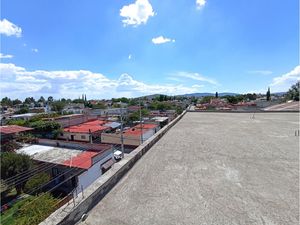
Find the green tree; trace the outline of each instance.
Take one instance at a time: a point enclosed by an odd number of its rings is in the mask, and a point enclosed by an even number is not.
[[[96,109],[104,109],[107,107],[102,103],[98,103],[91,106],[93,107],[91,108]]]
[[[14,125],[23,126],[27,126],[25,125],[29,123],[28,122],[22,119],[17,119],[15,120],[11,120],[7,121],[7,125]]]
[[[44,184],[45,184],[51,180],[51,179],[50,175],[44,172],[40,173],[39,173],[31,177],[26,183],[24,188],[24,192],[27,193],[32,192],[30,191],[36,190]],[[40,191],[38,191],[34,193],[38,193]]]
[[[205,103],[210,103],[210,100],[214,98],[213,96],[205,96],[201,98],[200,103],[204,104]]]
[[[50,193],[43,193],[37,196],[31,196],[25,199],[14,214],[15,220],[14,219],[14,224],[21,225],[36,225],[43,221],[45,219],[56,209],[56,205],[59,201],[53,197]]]
[[[3,97],[5,98],[2,98],[1,103],[2,106],[11,106],[9,107],[13,106],[13,104],[11,99],[7,97]]]
[[[48,103],[50,103],[54,101],[53,97],[51,96],[49,96],[48,99]]]
[[[18,99],[16,99],[12,101],[12,104],[15,105],[22,104],[22,101]]]
[[[138,111],[131,113],[129,116],[129,120],[132,121],[139,121],[140,119],[140,111]],[[148,110],[144,109],[142,109],[141,112],[142,117],[148,116],[150,112]]]
[[[231,96],[227,95],[229,96],[223,96],[226,98],[227,102],[233,104],[237,104],[239,102],[239,98],[238,98],[235,96]]]
[[[26,99],[25,97],[24,103],[27,104],[35,103],[35,99],[32,97],[27,97]]]
[[[84,104],[85,103],[83,99],[75,99],[71,102],[76,103],[80,103]]]
[[[43,103],[47,102],[46,101],[44,97],[42,96],[41,96],[38,101],[38,102]]]
[[[31,159],[30,156],[22,154],[18,154],[11,152],[4,152],[0,154],[1,158],[1,179],[7,179],[20,173],[27,171],[31,168],[33,164]],[[17,194],[20,194],[23,189],[26,182],[26,180],[22,181],[24,182],[17,182],[19,183],[15,185],[16,191],[17,189]]]
[[[37,121],[30,123],[29,124],[30,127],[34,128],[37,133],[42,132],[54,132],[52,131],[57,130],[61,128],[60,124],[54,121],[44,121],[40,120],[38,121]]]
[[[23,106],[25,107],[21,107],[17,112],[16,110],[15,114],[24,114],[29,112],[29,108],[27,106]]]
[[[216,92],[215,97],[216,98],[218,98],[218,92]]]
[[[61,114],[64,107],[65,107],[66,103],[62,101],[55,101],[51,103],[51,108],[52,110],[57,112]]]
[[[271,100],[271,96],[270,89],[269,87],[268,90],[266,94],[266,98],[268,102],[269,101]]]
[[[300,101],[299,100],[299,95],[300,83],[299,80],[296,84],[292,85],[288,92],[287,92],[286,96],[286,100]]]

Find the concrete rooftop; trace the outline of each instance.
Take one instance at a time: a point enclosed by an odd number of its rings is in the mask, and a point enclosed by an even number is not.
[[[251,118],[253,114],[243,113],[191,113],[187,114],[159,141],[149,151],[102,200],[90,211],[87,220],[81,224],[126,224],[130,225],[155,224],[163,225],[168,224],[259,224],[263,225],[284,224],[299,224],[299,137],[295,137],[295,130],[299,128],[299,113],[256,113],[254,119]]]

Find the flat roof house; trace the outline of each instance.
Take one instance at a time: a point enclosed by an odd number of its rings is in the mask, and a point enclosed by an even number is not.
[[[90,185],[114,164],[113,150],[111,145],[93,145],[93,149],[89,150],[89,145],[84,146],[82,143],[78,143],[77,147],[72,149],[46,145],[29,145],[17,150],[17,153],[21,153],[29,155],[39,164],[49,164],[41,168],[47,168],[46,172],[52,177],[52,182],[48,186],[48,188],[52,188],[61,184],[56,188],[66,194],[67,194],[76,188],[78,193],[79,193]],[[63,141],[58,141],[62,147],[64,145]]]
[[[139,146],[141,143],[142,138],[143,142],[150,138],[153,135],[159,130],[159,125],[157,124],[139,124],[129,129],[123,131],[123,135],[124,145],[131,146]],[[112,133],[105,133],[105,132],[101,134],[101,139],[102,143],[119,144],[121,144],[121,134],[120,132]]]

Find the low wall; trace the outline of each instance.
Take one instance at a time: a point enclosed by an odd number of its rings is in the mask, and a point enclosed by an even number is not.
[[[47,139],[38,139],[38,144],[50,146],[58,147],[75,149],[84,150],[91,150],[100,151],[109,149],[113,148],[111,144],[94,144],[70,141],[59,140]]]
[[[80,220],[83,214],[88,213],[118,182],[133,166],[161,137],[183,117],[186,112],[185,110],[184,112],[146,141],[117,163],[114,164],[113,167],[98,179],[84,191],[84,197],[79,197],[75,199],[75,207],[73,201],[67,202],[69,203],[57,210],[53,213],[44,221],[39,224],[43,225],[62,224],[60,225],[74,224]]]

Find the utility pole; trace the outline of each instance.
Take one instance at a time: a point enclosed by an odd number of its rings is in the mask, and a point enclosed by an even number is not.
[[[142,118],[141,103],[141,99],[139,99],[139,107],[140,119],[141,133],[141,145],[143,142],[143,129]]]
[[[124,145],[123,130],[123,117],[122,113],[123,115],[122,110],[120,115],[121,127],[121,144],[122,158],[124,158]]]

